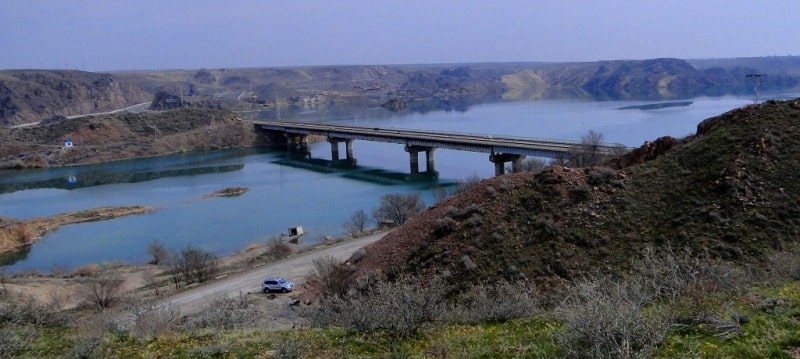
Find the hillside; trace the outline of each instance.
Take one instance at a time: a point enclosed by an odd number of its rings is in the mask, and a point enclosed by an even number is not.
[[[231,112],[205,109],[186,108],[163,112],[136,114],[126,112],[65,120],[47,125],[7,129],[0,129],[0,168],[30,168],[95,163],[140,157],[161,155],[179,152],[253,146],[259,141],[252,126],[240,121],[237,115]],[[73,142],[72,148],[65,145],[66,139]]]
[[[79,71],[57,70],[13,70],[9,71],[0,71],[0,127],[40,121],[54,115],[67,116],[115,110],[151,100],[152,95],[109,74]]]
[[[527,278],[545,286],[589,272],[621,273],[631,258],[651,246],[660,247],[687,248],[735,261],[756,263],[766,254],[798,239],[800,231],[800,184],[796,179],[800,174],[800,163],[795,154],[800,152],[800,99],[781,102],[773,101],[737,109],[705,121],[698,126],[697,134],[680,140],[662,138],[601,167],[581,169],[553,166],[538,174],[518,173],[487,179],[468,191],[437,204],[366,249],[366,256],[351,260],[352,276],[378,271],[393,277],[403,271],[422,276],[448,272],[456,284],[503,276],[510,279]]]
[[[704,95],[753,94],[751,74],[760,73],[760,90],[764,93],[800,89],[800,60],[795,56],[782,57],[697,60],[666,58],[643,60],[621,60],[578,63],[513,63],[323,66],[286,68],[247,68],[116,72],[112,74],[51,70],[22,70],[0,71],[0,125],[5,127],[44,120],[53,115],[64,116],[110,111],[161,98],[192,106],[235,111],[274,110],[278,105],[288,118],[293,111],[317,110],[353,112],[393,101],[404,105],[391,108],[396,111],[426,112],[433,110],[460,110],[476,103],[557,98],[663,100],[686,98]],[[164,104],[155,103],[153,109],[165,109]]]

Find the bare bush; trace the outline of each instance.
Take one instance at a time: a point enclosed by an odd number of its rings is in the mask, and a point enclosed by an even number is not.
[[[786,250],[770,254],[767,259],[767,265],[771,279],[778,280],[796,280],[800,279],[800,245],[796,244],[790,244]]]
[[[376,331],[382,331],[392,336],[406,336],[414,333],[424,325],[438,320],[444,310],[445,286],[441,278],[436,278],[430,283],[423,285],[415,278],[403,276],[395,282],[380,281],[374,282],[362,292],[352,291],[346,295],[340,296],[329,296],[322,299],[319,306],[312,315],[312,323],[318,326],[337,326],[367,334]]]
[[[37,336],[37,330],[34,325],[26,323],[5,323],[0,326],[0,357],[5,358],[16,358],[24,351],[31,346]]]
[[[381,197],[381,205],[374,211],[373,215],[378,223],[382,223],[388,221],[397,225],[401,225],[414,216],[423,210],[425,206],[419,193],[413,193],[409,194],[388,194]]]
[[[191,328],[207,328],[221,330],[227,330],[246,327],[252,324],[258,320],[259,313],[253,310],[247,298],[244,294],[240,293],[235,297],[220,296],[215,298],[203,311],[187,325]]]
[[[169,257],[169,252],[165,244],[158,240],[153,240],[148,243],[147,252],[152,258],[151,263],[157,265],[161,264],[167,261]]]
[[[595,186],[609,183],[617,177],[617,172],[611,168],[603,167],[602,168],[594,169],[589,172],[587,176],[587,183]]]
[[[180,323],[180,310],[170,304],[155,300],[139,301],[131,307],[132,327],[128,330],[137,337],[147,339],[159,336],[177,327]]]
[[[694,253],[689,248],[679,252],[669,248],[657,250],[646,248],[641,257],[632,260],[632,274],[641,281],[643,288],[642,293],[648,295],[651,300],[657,298],[675,300],[681,297],[694,297],[701,298],[722,291],[732,291],[736,292],[747,289],[753,281],[753,275],[745,268],[700,254]]]
[[[282,259],[287,257],[293,252],[292,247],[284,240],[280,238],[276,237],[271,237],[267,242],[266,253],[271,259],[276,260]]]
[[[363,233],[366,227],[369,222],[369,218],[365,211],[360,209],[354,213],[344,225],[345,229],[347,233],[354,237]]]
[[[323,292],[327,294],[336,293],[341,293],[347,290],[347,282],[342,274],[342,272],[337,269],[338,261],[330,255],[326,256],[318,257],[313,260],[313,279],[319,283]]]
[[[184,275],[188,283],[189,282],[194,281],[202,283],[212,278],[218,270],[217,257],[211,253],[200,248],[188,246],[181,251],[181,253]]]
[[[277,340],[273,348],[274,350],[273,358],[280,359],[297,359],[305,357],[309,343],[306,340],[300,339],[293,335],[289,335]]]
[[[643,294],[641,283],[617,281],[605,278],[586,278],[570,286],[567,298],[556,308],[556,317],[568,328],[557,335],[566,357],[575,358],[646,358],[651,356],[671,328],[669,316],[657,310],[643,311],[644,306],[649,302],[649,294]]]
[[[9,323],[43,325],[59,325],[66,324],[67,318],[59,313],[58,308],[51,304],[41,304],[31,297],[20,297],[16,296],[10,296],[0,303],[0,322]]]
[[[83,283],[83,287],[84,297],[86,301],[101,310],[107,309],[111,307],[119,301],[123,280],[120,275],[113,273],[109,268],[101,268],[98,272],[94,274]]]
[[[538,312],[538,306],[535,298],[536,292],[533,286],[524,282],[511,283],[501,280],[490,284],[474,285],[465,292],[458,296],[457,300],[447,312],[448,321],[465,324],[476,324],[488,322],[503,322],[514,319],[528,317]]]

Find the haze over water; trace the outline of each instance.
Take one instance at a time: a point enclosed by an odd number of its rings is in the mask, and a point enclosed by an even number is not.
[[[284,153],[257,151],[216,151],[66,168],[0,172],[0,216],[26,218],[105,206],[145,205],[157,208],[155,212],[105,221],[64,226],[35,243],[25,258],[7,267],[10,272],[29,270],[48,271],[55,267],[73,268],[90,263],[118,262],[141,263],[148,261],[147,242],[158,239],[176,250],[192,244],[220,255],[229,255],[247,246],[287,232],[288,227],[302,225],[306,230],[305,243],[314,243],[327,236],[344,235],[343,223],[359,208],[370,214],[384,194],[420,191],[428,204],[434,201],[434,190],[474,175],[485,178],[495,174],[487,154],[439,149],[435,151],[436,168],[441,175],[437,181],[407,183],[396,179],[409,171],[408,155],[401,145],[356,141],[353,148],[360,167],[350,171],[333,170],[323,166],[310,168],[308,163],[289,161]],[[369,115],[381,109],[336,114],[307,111],[283,120],[330,122],[371,127],[425,129],[429,130],[577,140],[590,130],[602,133],[606,141],[633,147],[665,135],[680,137],[694,133],[698,123],[704,119],[753,102],[749,97],[694,98],[692,105],[654,110],[618,110],[619,107],[643,104],[635,101],[611,101],[601,102],[557,100],[484,104],[471,107],[466,111],[449,111],[373,116]],[[246,187],[251,190],[240,197],[200,199],[204,195],[226,187]],[[313,159],[330,159],[330,146],[326,141],[311,145]],[[8,193],[11,188],[20,186],[31,188]],[[262,117],[271,118],[274,114],[265,113]]]

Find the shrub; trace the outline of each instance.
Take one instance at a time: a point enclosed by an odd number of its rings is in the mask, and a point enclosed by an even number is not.
[[[591,197],[592,187],[588,184],[582,183],[569,190],[569,194],[572,199],[576,201],[583,201],[587,200]]]
[[[204,310],[187,325],[191,328],[207,328],[221,330],[227,330],[239,328],[243,328],[255,322],[258,318],[258,312],[252,309],[245,295],[241,293],[235,297],[228,297],[224,295],[216,297]]]
[[[630,283],[603,278],[587,278],[569,286],[567,298],[556,308],[556,317],[568,328],[557,335],[565,356],[572,358],[641,358],[650,357],[670,329],[669,317],[663,313],[656,310],[643,311],[644,306],[648,301],[648,295],[642,295],[641,283]]]
[[[419,193],[412,193],[407,195],[399,194],[388,194],[381,197],[381,205],[372,213],[378,223],[391,222],[397,225],[401,225],[414,216],[423,210],[425,206]]]
[[[157,265],[165,262],[168,260],[169,254],[168,250],[165,244],[158,240],[154,240],[148,243],[147,252],[152,258],[151,263]]]
[[[87,277],[95,274],[100,271],[100,266],[97,264],[88,264],[77,268],[74,270],[74,274],[81,277]]]
[[[148,301],[139,302],[132,307],[132,327],[130,330],[136,337],[147,339],[157,337],[177,327],[180,321],[180,311],[175,307],[170,304],[152,300]]]
[[[356,211],[344,225],[345,229],[347,233],[354,237],[364,232],[369,221],[367,214],[362,210]]]
[[[337,268],[338,262],[336,259],[331,256],[324,256],[313,259],[313,265],[314,269],[312,278],[320,284],[321,290],[324,294],[332,294],[343,293],[347,291],[349,281],[346,279],[347,277],[343,271]]]
[[[604,168],[594,169],[590,171],[587,177],[587,183],[594,186],[609,183],[616,178],[617,174],[615,170],[611,169],[612,168],[602,167]]]
[[[402,276],[395,282],[380,281],[374,282],[362,292],[352,291],[345,295],[337,296],[328,296],[322,299],[319,306],[314,312],[311,319],[313,324],[319,326],[338,326],[348,330],[364,333],[371,333],[377,331],[382,331],[393,337],[403,337],[413,334],[425,324],[438,320],[443,312],[445,296],[445,287],[441,278],[436,278],[430,283],[422,285],[417,279],[407,276]]]
[[[36,327],[32,324],[18,323],[5,323],[0,326],[0,357],[5,358],[14,358],[31,346],[34,340],[38,335]]]
[[[200,283],[207,281],[217,272],[217,260],[216,256],[209,252],[197,247],[188,246],[181,251],[181,257],[184,275],[187,281],[187,282],[196,281]]]
[[[84,282],[84,297],[87,302],[98,307],[96,308],[103,310],[107,309],[118,302],[120,298],[120,294],[124,280],[117,274],[112,272],[107,268],[101,268],[98,272],[94,274]]]
[[[443,217],[445,218],[440,218],[435,221],[434,228],[434,235],[441,237],[451,233],[455,230],[456,226],[456,221],[449,217]]]
[[[536,292],[534,287],[524,282],[511,283],[503,280],[486,285],[474,285],[465,292],[458,296],[457,300],[447,313],[451,322],[466,324],[478,324],[488,322],[503,322],[514,319],[529,317],[537,312],[537,302],[535,298]]]
[[[277,260],[285,258],[289,256],[292,252],[292,248],[285,240],[275,237],[268,239],[267,243],[266,254],[273,260]]]

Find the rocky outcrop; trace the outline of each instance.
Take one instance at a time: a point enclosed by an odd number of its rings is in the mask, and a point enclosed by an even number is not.
[[[176,109],[179,108],[184,107],[184,103],[183,99],[179,96],[165,91],[160,91],[154,95],[154,97],[149,108],[151,110],[156,110],[160,111]]]

